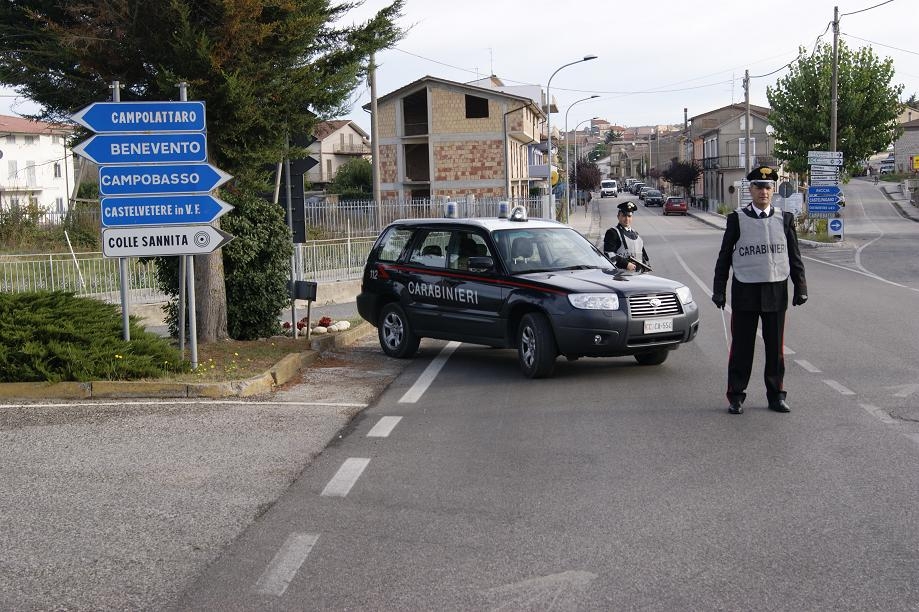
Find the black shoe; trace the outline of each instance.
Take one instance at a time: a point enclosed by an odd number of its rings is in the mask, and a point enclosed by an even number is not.
[[[770,402],[768,408],[773,411],[784,413],[790,412],[790,407],[784,399],[778,399]]]
[[[731,401],[730,405],[728,410],[730,414],[742,414],[743,412],[742,404],[737,401]]]

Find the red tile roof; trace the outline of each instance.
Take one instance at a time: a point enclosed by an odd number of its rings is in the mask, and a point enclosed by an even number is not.
[[[66,134],[71,132],[73,128],[60,124],[54,124],[38,121],[34,121],[20,117],[0,115],[0,134],[10,133],[19,134]]]

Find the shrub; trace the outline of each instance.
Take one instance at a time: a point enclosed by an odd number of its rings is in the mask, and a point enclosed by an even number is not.
[[[130,319],[130,341],[123,340],[122,315],[117,306],[63,292],[36,292],[0,295],[0,382],[44,382],[114,380],[161,377],[166,372],[187,371],[190,365],[181,361],[178,351],[164,339],[145,331],[134,317]]]

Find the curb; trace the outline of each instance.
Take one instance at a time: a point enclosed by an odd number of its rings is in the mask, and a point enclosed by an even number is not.
[[[348,330],[311,339],[309,351],[288,354],[266,372],[247,379],[209,383],[186,383],[151,381],[108,381],[41,383],[0,383],[0,400],[34,400],[51,399],[74,400],[150,398],[160,399],[249,397],[271,393],[294,378],[327,351],[348,346],[369,333],[375,328],[365,321]]]

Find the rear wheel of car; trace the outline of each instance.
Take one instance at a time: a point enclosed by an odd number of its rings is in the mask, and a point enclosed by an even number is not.
[[[641,365],[645,366],[660,365],[666,360],[670,351],[666,349],[662,349],[655,351],[636,354],[634,356],[637,362]]]
[[[538,313],[527,313],[522,319],[518,329],[517,340],[518,358],[522,372],[528,378],[541,378],[551,376],[557,355],[557,347],[551,327],[545,315]]]
[[[388,356],[396,358],[410,358],[417,352],[421,339],[412,331],[404,310],[396,303],[390,303],[383,307],[377,324],[379,341],[382,349]]]

